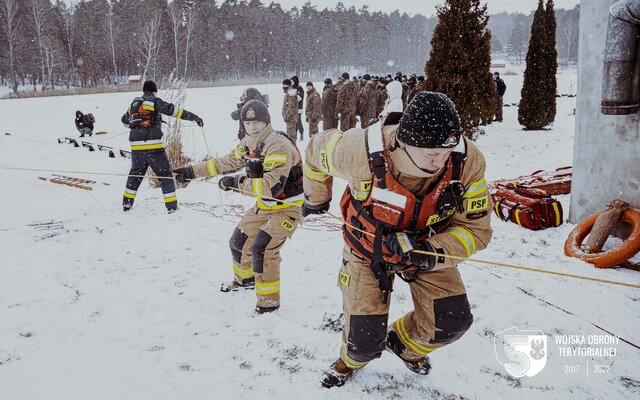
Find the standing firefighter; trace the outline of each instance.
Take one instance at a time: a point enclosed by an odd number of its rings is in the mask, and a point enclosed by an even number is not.
[[[258,199],[253,208],[246,213],[237,226],[230,240],[234,280],[220,287],[223,292],[237,291],[241,288],[255,288],[257,297],[256,311],[260,314],[277,310],[280,305],[280,251],[286,240],[292,236],[301,219],[300,206],[303,202],[302,169],[302,158],[297,148],[285,134],[273,130],[268,110],[265,104],[257,100],[251,100],[242,108],[241,115],[247,134],[233,151],[226,156],[210,159],[195,165],[174,170],[178,183],[191,179],[228,174],[244,168],[245,174],[221,177],[218,183],[223,191],[233,190]]]
[[[322,386],[340,386],[358,370],[377,357],[386,349],[400,357],[411,371],[425,376],[430,370],[429,353],[458,339],[468,330],[473,320],[463,283],[456,266],[460,262],[445,255],[468,257],[487,246],[492,234],[490,226],[490,201],[484,176],[485,160],[478,148],[467,139],[462,139],[459,117],[454,105],[443,93],[421,92],[415,96],[404,114],[394,113],[387,116],[382,128],[378,122],[365,130],[355,128],[343,134],[331,130],[313,137],[307,148],[305,171],[305,202],[302,215],[320,214],[328,210],[332,195],[333,176],[347,179],[348,186],[342,197],[341,208],[344,219],[343,232],[345,243],[342,266],[338,278],[338,285],[342,292],[345,323],[340,356],[323,375]],[[392,288],[395,274],[409,283],[415,309],[387,327]],[[434,254],[417,253],[417,249]]]
[[[161,129],[162,119],[161,114],[185,120],[194,121],[198,126],[203,127],[203,119],[182,108],[166,102],[156,96],[157,92],[157,84],[152,81],[146,81],[143,86],[143,95],[134,99],[128,110],[121,119],[122,123],[131,128],[129,137],[131,148],[131,167],[123,198],[123,211],[129,211],[133,205],[137,191],[149,166],[159,178],[164,198],[165,206],[170,214],[177,210],[177,200],[175,192],[175,184],[171,174],[171,167],[162,140],[163,133]]]
[[[321,97],[314,87],[312,82],[307,82],[306,86],[307,92],[307,100],[306,107],[305,111],[306,119],[309,125],[309,135],[311,136],[318,133],[318,126],[319,122],[322,118],[322,102]]]

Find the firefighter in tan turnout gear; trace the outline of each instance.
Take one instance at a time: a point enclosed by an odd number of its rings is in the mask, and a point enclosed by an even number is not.
[[[241,219],[230,240],[234,280],[220,288],[224,292],[235,291],[241,288],[255,288],[257,297],[256,312],[261,313],[270,312],[280,308],[280,251],[287,239],[291,237],[301,220],[301,207],[303,200],[303,185],[302,158],[297,148],[285,134],[273,130],[267,106],[258,100],[251,100],[242,107],[241,116],[247,134],[233,151],[226,156],[209,159],[194,166],[188,166],[174,170],[178,183],[199,177],[207,177],[228,174],[244,168],[244,173],[220,178],[218,184],[222,190],[237,190],[243,194],[258,198],[256,203]]]
[[[345,323],[340,356],[324,374],[321,384],[326,387],[341,386],[356,371],[380,355],[386,349],[396,354],[412,372],[425,375],[430,371],[429,353],[458,339],[468,330],[473,320],[463,283],[456,265],[460,262],[445,255],[468,257],[486,247],[491,237],[490,218],[491,202],[484,175],[485,163],[483,155],[472,142],[461,137],[460,121],[454,105],[443,93],[423,92],[416,95],[404,114],[392,113],[366,130],[355,128],[343,134],[336,130],[327,131],[313,137],[307,147],[304,169],[305,204],[302,211],[304,216],[323,213],[328,210],[332,195],[333,176],[345,179],[348,184],[340,204],[344,219],[343,234],[345,242],[342,265],[338,277],[338,285],[342,292]],[[413,310],[387,326],[394,277],[408,281],[414,305]],[[418,253],[413,250],[431,252],[439,256]]]

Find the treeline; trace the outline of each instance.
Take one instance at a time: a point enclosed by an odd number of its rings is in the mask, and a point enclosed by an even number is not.
[[[63,86],[89,86],[124,83],[129,75],[141,75],[147,78],[171,77],[205,81],[244,78],[277,79],[284,76],[336,76],[348,69],[379,73],[396,72],[421,72],[431,49],[430,41],[438,17],[412,16],[396,11],[390,14],[346,7],[340,3],[333,9],[319,9],[309,3],[287,10],[273,2],[267,4],[257,0],[175,0],[170,3],[165,0],[82,0],[70,6],[62,0],[0,0],[0,84],[10,84],[16,92],[19,85],[31,85],[38,90]],[[505,51],[517,58],[523,58],[529,38],[532,15],[502,13],[490,17],[488,27],[492,32],[493,52]],[[558,58],[576,58],[579,8],[558,11]]]
[[[318,9],[307,2],[300,8],[285,10],[277,3],[266,5],[260,1],[175,0],[169,4],[166,0],[84,0],[70,7],[62,0],[53,3],[48,0],[0,0],[0,72],[2,83],[12,82],[15,92],[18,84],[49,87],[58,86],[87,86],[124,82],[129,75],[141,75],[147,78],[173,77],[195,80],[233,79],[242,77],[277,78],[294,74],[303,75],[336,76],[346,68],[356,68],[369,71],[420,71],[428,54],[431,27],[426,17],[396,12],[389,14],[370,12],[366,6],[358,10],[338,4],[335,9]]]
[[[487,28],[492,32],[492,51],[496,53],[504,53],[511,59],[517,62],[523,62],[527,53],[535,9],[527,15],[520,13],[502,13],[491,15]],[[577,59],[579,32],[579,26],[580,6],[578,5],[570,10],[561,9],[555,10],[557,23],[556,32],[556,47],[559,62],[563,64],[576,63]]]

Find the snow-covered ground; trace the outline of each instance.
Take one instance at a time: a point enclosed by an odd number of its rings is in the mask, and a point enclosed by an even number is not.
[[[613,357],[562,357],[552,335],[604,335],[593,323],[632,342],[640,344],[640,293],[635,289],[466,262],[459,267],[466,284],[475,319],[472,329],[459,341],[432,354],[433,370],[427,378],[413,374],[391,353],[371,363],[342,388],[324,389],[318,384],[322,372],[337,357],[341,334],[329,328],[342,310],[336,277],[340,264],[342,241],[336,220],[311,217],[284,247],[282,269],[282,309],[270,315],[254,315],[255,292],[221,293],[218,286],[232,277],[228,240],[237,221],[252,201],[237,194],[220,192],[214,181],[193,183],[178,192],[180,212],[167,216],[160,191],[143,183],[131,213],[123,214],[120,203],[126,177],[65,172],[61,174],[98,181],[91,192],[39,180],[54,173],[0,169],[2,200],[0,224],[0,396],[4,399],[218,399],[222,398],[397,399],[439,398],[504,399],[510,398],[609,399],[637,398],[640,393],[639,350],[620,341]],[[111,132],[87,140],[127,150],[127,133],[118,120],[132,99],[132,93],[107,94],[0,101],[0,164],[5,167],[127,174],[130,160],[56,143],[57,136],[77,136],[72,121],[76,108],[96,115],[96,129]],[[575,99],[561,97],[553,130],[525,133],[517,123],[516,107],[505,108],[505,123],[488,126],[477,142],[487,158],[487,179],[514,177],[537,170],[572,165]],[[535,233],[493,218],[494,236],[490,246],[477,258],[640,284],[640,273],[628,270],[601,270],[563,255],[563,243],[573,226],[567,223],[558,228]],[[237,123],[230,118],[242,87],[190,89],[185,107],[203,117],[211,154],[224,154],[235,145]],[[536,377],[511,378],[496,358],[493,334],[514,326],[548,334],[548,363]],[[197,161],[207,154],[200,128],[184,125],[185,148]],[[397,281],[391,311],[391,321],[412,308],[407,285]],[[285,129],[280,116],[281,85],[259,86],[270,95],[275,129]],[[504,75],[508,87],[505,102],[515,102],[519,97],[522,75]],[[576,72],[559,73],[559,93],[575,89]],[[344,184],[336,183],[334,199],[338,199]],[[569,196],[560,196],[567,216]]]

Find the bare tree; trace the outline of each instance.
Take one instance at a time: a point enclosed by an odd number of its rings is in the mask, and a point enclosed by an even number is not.
[[[188,59],[188,55],[191,37],[194,29],[195,23],[195,13],[192,7],[186,12],[185,30],[186,28],[185,37],[185,50],[184,73],[184,77],[186,80],[187,75]]]
[[[167,10],[171,20],[171,25],[173,36],[175,56],[175,77],[179,79],[179,32],[182,21],[182,10],[179,4],[174,0],[170,5],[169,3]]]
[[[69,59],[69,63],[67,87],[71,85],[75,75],[76,63],[73,55],[75,35],[76,31],[73,11],[71,9],[61,8],[62,26],[61,25],[62,41],[64,42]]]
[[[16,45],[19,34],[19,28],[21,21],[18,15],[18,0],[0,0],[1,2],[0,6],[3,16],[3,27],[8,45],[8,50],[10,74],[12,82],[12,88],[15,95],[18,91],[18,86],[15,55]]]
[[[145,80],[149,71],[155,64],[156,58],[161,45],[161,40],[159,36],[159,32],[161,24],[161,12],[156,12],[148,19],[143,28],[141,41],[142,45],[139,50],[143,59],[144,69],[142,75],[143,80]]]
[[[42,86],[42,91],[46,90],[45,73],[45,51],[44,36],[46,35],[45,26],[47,18],[48,8],[50,5],[47,0],[28,0],[28,6],[32,24],[29,24],[34,32],[35,32],[39,50],[41,70]]]
[[[114,15],[113,10],[113,6],[112,1],[108,1],[107,5],[108,9],[107,12],[107,17],[105,21],[106,25],[106,29],[109,41],[109,44],[111,49],[112,61],[114,69],[114,76],[117,80],[118,74],[118,70],[116,61],[115,48],[115,37],[113,25]]]
[[[52,89],[54,88],[53,77],[53,73],[54,67],[60,63],[58,52],[55,47],[50,40],[46,40],[43,45],[43,49],[45,59],[44,61],[46,68],[47,80]],[[44,75],[43,78],[43,86],[47,86],[44,82]]]

